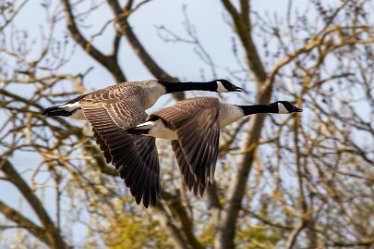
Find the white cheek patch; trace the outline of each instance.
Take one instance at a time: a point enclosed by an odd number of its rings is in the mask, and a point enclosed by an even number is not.
[[[226,88],[224,86],[221,81],[216,81],[217,85],[217,92],[221,92],[220,93],[224,92],[228,92]]]
[[[285,104],[279,103],[278,104],[278,113],[281,114],[289,114],[289,112],[284,105]]]

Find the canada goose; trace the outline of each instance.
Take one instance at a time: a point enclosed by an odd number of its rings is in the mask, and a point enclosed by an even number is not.
[[[145,110],[151,107],[158,99],[163,94],[181,91],[196,90],[223,92],[241,91],[242,89],[238,87],[226,80],[216,80],[208,82],[183,82],[179,83],[153,80],[145,81],[129,82],[107,87],[103,89],[80,96],[61,105],[49,107],[41,113],[46,116],[66,116],[75,119],[86,119],[91,123],[96,141],[103,152],[107,163],[112,163],[119,172],[120,177],[124,180],[126,184],[130,189],[131,193],[135,198],[138,205],[142,199],[145,207],[150,203],[156,205],[156,197],[160,195],[159,168],[158,155],[154,138],[129,135],[122,131],[145,121],[147,116]]]
[[[286,101],[279,101],[266,105],[261,105],[243,106],[224,103],[220,103],[217,98],[209,97],[197,97],[179,101],[175,105],[164,108],[152,114],[148,117],[147,121],[127,130],[128,133],[155,137],[170,140],[181,172],[189,190],[193,189],[195,195],[203,195],[206,185],[213,182],[214,177],[215,165],[217,160],[220,129],[241,118],[248,115],[260,113],[273,113],[286,114],[303,111],[299,108]]]

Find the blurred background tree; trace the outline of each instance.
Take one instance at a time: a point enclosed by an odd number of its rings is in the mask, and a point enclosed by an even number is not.
[[[251,1],[174,1],[62,0],[58,1],[2,0],[0,7],[0,247],[27,248],[217,248],[374,248],[374,99],[373,2],[369,0]],[[225,129],[220,139],[220,156],[213,185],[208,189],[203,198],[195,198],[183,184],[168,142],[158,141],[162,171],[163,197],[158,206],[147,210],[136,204],[114,169],[106,164],[86,124],[59,118],[44,118],[39,113],[45,107],[68,100],[78,94],[128,80],[141,80],[150,78],[169,80],[210,80],[216,78],[226,78],[246,89],[246,94],[220,96],[228,102],[244,104],[265,103],[275,100],[292,100],[305,110],[301,115],[282,116],[272,115],[254,115]],[[181,94],[162,98],[156,108],[186,96]]]

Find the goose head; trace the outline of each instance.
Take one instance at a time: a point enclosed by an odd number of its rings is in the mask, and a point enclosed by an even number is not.
[[[235,85],[227,80],[223,79],[219,79],[214,81],[217,85],[217,89],[216,91],[221,93],[226,92],[241,92],[243,89]]]
[[[285,114],[287,114],[297,112],[301,112],[304,110],[295,106],[291,103],[287,101],[278,101],[271,104],[269,105],[274,109],[274,113]]]

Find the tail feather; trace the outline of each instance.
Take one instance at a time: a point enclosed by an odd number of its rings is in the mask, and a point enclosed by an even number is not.
[[[152,121],[147,121],[127,130],[128,133],[131,134],[136,134],[140,135],[144,134],[148,134],[150,129],[154,128],[157,125]]]
[[[84,97],[80,96],[79,97],[67,102],[64,104],[47,108],[42,111],[41,114],[47,116],[65,116],[65,117],[69,116],[74,119],[85,119],[83,116],[79,100]]]
[[[48,116],[70,116],[71,114],[72,113],[66,110],[65,110],[59,106],[54,106],[44,109],[41,113],[41,115]]]
[[[53,106],[51,107],[45,108],[41,113],[41,115],[47,115],[52,112],[58,110],[59,107],[57,106]]]

